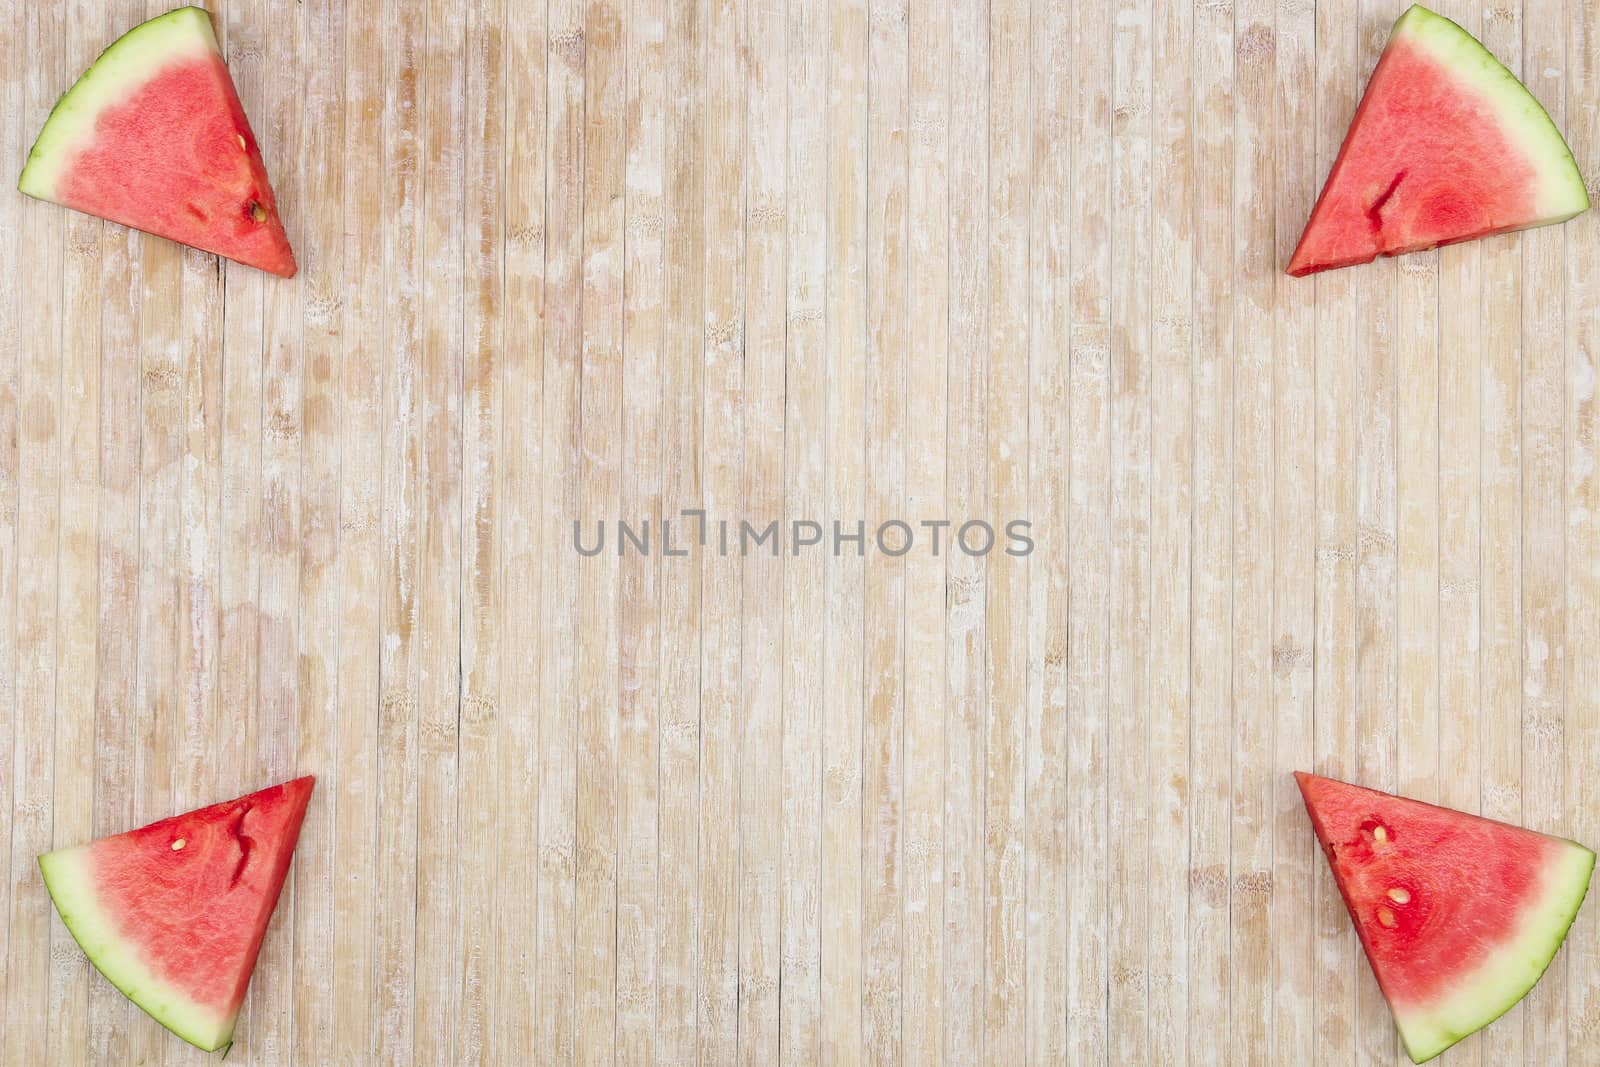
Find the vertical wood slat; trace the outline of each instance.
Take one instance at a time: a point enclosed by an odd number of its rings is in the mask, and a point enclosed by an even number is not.
[[[682,511],[701,507],[702,377],[705,142],[703,61],[707,32],[705,0],[669,5],[665,83],[679,91],[668,92],[664,152],[664,285],[662,381],[662,532],[660,802],[658,847],[660,919],[658,940],[657,1055],[662,1064],[698,1063],[698,974],[697,957],[699,720],[702,604],[699,558],[665,558],[670,523],[680,546],[688,547],[693,528]]]
[[[987,498],[972,513],[988,513],[990,523],[1004,523],[1027,512],[1027,427],[1028,349],[1028,226],[1031,146],[1027,137],[1031,70],[1028,4],[999,1],[989,6],[990,86],[989,98],[986,341],[987,360],[983,447],[987,460]],[[985,1058],[994,1063],[1021,1063],[1026,1053],[1025,866],[1023,851],[1025,832],[1027,589],[1025,567],[996,548],[979,560],[986,573],[985,681],[987,704],[983,790]]]
[[[1107,894],[1107,1059],[1132,1065],[1153,1061],[1148,1035],[1150,993],[1151,847],[1153,829],[1148,777],[1152,725],[1153,600],[1153,338],[1154,262],[1152,197],[1154,127],[1152,111],[1153,3],[1141,0],[1119,6],[1115,14],[1111,116],[1112,155],[1109,450],[1111,469],[1109,532],[1112,556],[1108,652],[1107,849],[1112,858]]]
[[[748,1065],[776,1065],[780,1058],[780,1020],[783,782],[784,565],[780,530],[769,548],[747,539],[741,524],[737,551],[742,563],[740,695],[735,719],[739,746],[738,825],[739,856],[738,909],[739,949],[738,1060]],[[785,334],[787,321],[786,114],[787,13],[783,4],[755,4],[746,8],[745,227],[745,288],[743,440],[743,510],[753,528],[782,517],[785,485]]]
[[[417,642],[415,967],[428,978],[415,981],[412,1048],[418,1062],[447,1062],[452,1058],[458,1022],[460,902],[457,882],[459,758],[461,725],[462,389],[464,366],[464,166],[466,117],[464,37],[466,10],[454,0],[430,0],[425,11],[418,113],[421,130],[420,295],[424,310],[417,353],[419,372],[414,408],[419,422],[419,458],[417,580],[413,635]]]
[[[17,526],[22,502],[18,480],[18,375],[24,323],[21,296],[23,274],[13,272],[0,281],[0,717],[0,809],[6,813],[5,876],[0,882],[0,953],[0,997],[5,997],[0,1023],[8,1022],[12,992],[9,978],[12,942],[10,928],[17,874],[12,870],[10,830],[16,791],[17,688]],[[4,135],[0,157],[8,172],[20,169],[25,158],[25,127],[39,112],[31,102],[27,78],[7,78],[0,93],[0,129]],[[22,220],[26,211],[37,210],[18,197],[6,197],[0,201],[0,248],[8,263],[17,261],[23,244]],[[0,39],[0,55],[8,71],[21,69],[26,50],[26,33],[13,32]],[[25,10],[20,3],[8,2],[4,11],[9,25],[18,26]],[[15,1050],[5,1025],[0,1025],[0,1055]]]
[[[1568,379],[1566,301],[1553,298],[1564,286],[1569,255],[1569,234],[1553,226],[1524,233],[1521,243],[1523,286],[1519,318],[1522,359],[1521,477],[1522,629],[1521,741],[1524,790],[1519,822],[1541,831],[1562,836],[1570,835],[1565,774],[1568,718],[1566,660],[1569,655],[1566,603],[1569,558],[1566,553],[1567,515],[1563,490],[1569,458],[1565,440]],[[1563,0],[1523,0],[1523,77],[1528,90],[1544,104],[1558,129],[1565,128],[1569,112],[1565,95]],[[1569,1047],[1567,1029],[1569,961],[1556,960],[1526,1000],[1524,1027],[1525,1057],[1532,1062],[1564,1064],[1585,1051]]]
[[[452,1058],[457,1062],[482,1062],[490,1056],[502,1016],[498,1010],[501,975],[497,936],[500,912],[496,891],[501,855],[497,842],[515,819],[502,816],[498,743],[504,720],[501,631],[503,563],[500,518],[504,508],[501,471],[506,262],[506,5],[490,2],[470,6],[463,29],[465,56],[464,89],[467,102],[463,140],[463,297],[460,492],[460,680],[457,814],[460,844],[453,857],[457,874],[460,942],[455,991],[458,1020]]]
[[[1115,549],[1111,535],[1112,483],[1117,476],[1111,450],[1113,353],[1112,300],[1112,243],[1116,216],[1113,130],[1114,54],[1112,4],[1073,6],[1071,101],[1066,117],[1071,172],[1065,198],[1070,229],[1065,304],[1067,323],[1067,501],[1062,529],[1068,553],[1068,610],[1066,620],[1066,847],[1065,920],[1068,926],[1066,1005],[1069,1059],[1100,1063],[1108,1055],[1108,961],[1109,881],[1105,866],[1111,834],[1108,788],[1112,702],[1110,613]],[[1014,569],[1004,561],[992,567],[1003,576]]]
[[[5,396],[4,458],[0,458],[0,484],[11,498],[0,543],[7,543],[4,577],[7,639],[0,648],[9,685],[1,688],[9,730],[4,796],[7,826],[7,934],[0,946],[8,1002],[0,1018],[12,1056],[49,1048],[52,919],[35,857],[52,846],[57,653],[61,630],[57,558],[61,524],[62,369],[56,355],[62,344],[65,219],[45,205],[28,202],[10,216],[17,264],[28,249],[30,265],[8,293],[15,317],[0,374],[0,395]],[[11,102],[27,126],[43,120],[60,79],[66,12],[53,7],[21,9],[12,24],[25,74],[19,99]],[[21,57],[32,55],[44,60],[33,64]]]
[[[1150,1017],[1147,1032],[1150,1063],[1169,1067],[1190,1062],[1187,963],[1191,950],[1188,917],[1192,713],[1189,690],[1194,631],[1190,595],[1194,567],[1189,541],[1195,503],[1191,482],[1194,449],[1193,378],[1194,299],[1193,80],[1190,65],[1195,16],[1192,4],[1155,0],[1152,48],[1152,124],[1157,133],[1151,177],[1152,247],[1164,253],[1152,259],[1151,516],[1152,539],[1151,644],[1163,654],[1151,660],[1151,730],[1147,787],[1151,798],[1149,927]]]
[[[1488,817],[1518,823],[1524,818],[1524,758],[1522,729],[1524,600],[1521,546],[1524,394],[1522,337],[1523,261],[1520,237],[1489,238],[1482,246],[1483,291],[1480,306],[1482,337],[1480,431],[1481,480],[1480,603],[1481,623],[1479,707],[1482,751],[1481,810]],[[1524,71],[1521,3],[1485,8],[1480,29],[1482,42],[1517,75]],[[1505,1024],[1481,1035],[1483,1062],[1517,1062],[1525,1057],[1526,1004],[1520,1004],[1507,1013]]]
[[[665,39],[667,6],[659,0],[632,0],[623,19],[626,41],[626,149],[623,296],[624,300],[621,518],[645,525],[656,551],[660,552],[664,428],[661,423],[664,322]],[[660,808],[661,639],[660,558],[631,552],[620,562],[617,919],[617,1060],[625,1064],[650,1063],[656,1048],[660,868],[656,848]]]
[[[1322,865],[1292,772],[1314,768],[1318,544],[1311,535],[1317,524],[1317,364],[1322,352],[1316,332],[1317,285],[1279,273],[1288,261],[1316,197],[1319,178],[1315,114],[1316,12],[1281,0],[1274,11],[1276,187],[1271,269],[1276,277],[1273,298],[1273,420],[1274,480],[1272,664],[1274,708],[1271,907],[1273,1016],[1271,1058],[1276,1062],[1314,1062],[1319,1020],[1314,1001],[1316,987],[1314,910],[1317,867]]]
[[[329,775],[318,781],[321,801],[331,813],[336,871],[332,894],[331,1057],[339,1061],[357,1059],[375,1046],[378,992],[377,894],[385,884],[377,837],[383,608],[384,445],[386,264],[384,229],[376,224],[385,202],[385,173],[378,163],[385,155],[386,40],[368,30],[382,15],[382,0],[345,0],[342,43],[345,60],[343,136],[348,162],[341,176],[342,209],[339,254],[342,283],[337,297],[339,498],[337,507],[338,595],[335,754]]]
[[[1356,651],[1353,645],[1357,553],[1354,413],[1356,401],[1354,363],[1345,355],[1357,334],[1358,312],[1352,275],[1335,272],[1313,279],[1317,338],[1341,338],[1338,352],[1319,344],[1315,367],[1316,567],[1313,720],[1313,769],[1318,773],[1348,780],[1357,776],[1354,729]],[[1314,880],[1315,923],[1313,1009],[1318,1025],[1313,1052],[1323,1061],[1346,1062],[1355,1058],[1357,981],[1371,978],[1358,973],[1357,947],[1346,912],[1325,862],[1316,862]],[[1315,172],[1319,183],[1325,179],[1360,97],[1357,5],[1317,5],[1315,23],[1317,127]]]
[[[985,665],[987,615],[985,578],[979,561],[960,551],[948,530],[946,657],[950,711],[946,739],[945,792],[945,1060],[949,1063],[980,1063],[985,1055],[987,909],[985,874],[985,727],[988,705]],[[949,141],[949,345],[947,417],[947,513],[954,524],[987,509],[988,487],[985,435],[987,395],[987,207],[989,118],[986,94],[961,89],[989,83],[989,22],[978,6],[952,3]]]
[[[866,450],[864,512],[868,559],[863,575],[863,725],[861,751],[862,904],[862,1056],[872,1062],[896,1062],[902,1058],[904,1000],[901,899],[903,846],[906,568],[903,561],[877,550],[877,535],[885,522],[901,520],[905,507],[908,295],[907,220],[909,69],[908,11],[898,3],[869,2],[866,241]]]
[[[70,214],[64,221],[64,256],[62,276],[61,391],[58,411],[60,443],[60,540],[57,548],[59,633],[56,660],[56,711],[53,747],[52,847],[68,847],[94,837],[95,795],[96,744],[99,623],[98,553],[101,414],[101,320],[104,301],[101,285],[105,243],[103,222],[91,217]],[[70,935],[52,920],[49,1050],[61,1064],[87,1064],[91,1056],[89,1004],[93,968],[68,946]],[[61,74],[91,62],[100,38],[99,9],[83,5],[67,17]],[[0,326],[0,345],[5,345],[7,330]]]
[[[827,5],[791,0],[786,6],[788,140],[785,163],[787,297],[784,405],[784,498],[785,536],[793,537],[793,522],[825,522],[828,396],[827,277],[829,155],[826,129],[830,41]],[[782,966],[779,989],[779,1061],[786,1065],[813,1065],[821,1060],[822,844],[819,797],[823,787],[824,668],[828,636],[826,629],[827,560],[820,552],[794,553],[791,547],[784,562],[782,754],[783,789],[781,939]]]
[[[545,465],[541,498],[541,602],[555,606],[541,617],[542,655],[538,716],[539,753],[538,850],[540,865],[538,930],[536,944],[541,1004],[534,1053],[540,1063],[571,1062],[577,1049],[576,945],[577,787],[579,592],[579,556],[570,548],[568,524],[581,517],[580,372],[582,353],[584,82],[586,55],[582,2],[562,0],[549,6],[546,119],[546,321],[541,452]]]
[[[868,165],[861,148],[868,134],[868,0],[832,0],[829,5],[829,58],[826,119],[827,197],[825,338],[826,441],[823,509],[826,605],[823,669],[821,821],[821,1058],[824,1063],[856,1062],[862,1058],[862,902],[865,889],[862,862],[861,792],[864,671],[863,564],[851,547],[841,552],[833,523],[844,533],[862,515],[865,486],[867,296],[864,286],[846,280],[866,279]]]
[[[1275,187],[1279,157],[1274,128],[1276,43],[1275,14],[1271,0],[1245,0],[1235,6],[1233,159],[1231,196],[1234,276],[1231,543],[1232,719],[1229,865],[1231,1055],[1238,1060],[1270,1046],[1272,1013],[1272,813],[1275,794],[1273,653],[1275,550],[1275,381],[1274,290],[1282,269],[1275,248]]]
[[[99,444],[98,604],[101,619],[129,620],[136,616],[140,485],[138,328],[142,298],[142,235],[114,225],[103,226],[104,256],[98,281],[103,302],[99,319],[101,392]],[[136,627],[125,624],[102,626],[96,641],[94,835],[112,834],[135,824],[133,819],[132,762],[135,742],[130,722],[136,702]],[[137,1012],[111,983],[90,978],[88,1047],[92,1061],[120,1062],[128,1057],[130,1022]],[[119,4],[86,23],[85,33],[119,32],[140,17]],[[233,340],[225,322],[222,336],[225,349]],[[225,697],[225,682],[219,671],[218,701]],[[226,772],[222,759],[216,760],[218,774]]]
[[[382,502],[380,531],[380,640],[376,824],[375,944],[373,1049],[383,1058],[400,1063],[413,1057],[416,920],[418,662],[420,653],[417,633],[420,447],[419,414],[422,250],[417,231],[423,221],[419,175],[423,149],[418,114],[421,74],[422,25],[416,5],[389,2],[384,10],[384,155],[390,162],[379,206],[400,224],[387,227],[383,251],[387,299],[383,324]]]
[[[907,284],[906,313],[908,334],[904,468],[904,519],[914,524],[919,545],[929,531],[920,524],[946,517],[949,415],[950,210],[951,11],[944,0],[920,0],[910,6],[907,36],[908,94]],[[903,759],[904,801],[902,927],[902,1063],[943,1063],[947,1014],[945,934],[946,919],[945,800],[946,741],[951,705],[945,652],[949,623],[945,607],[946,556],[934,556],[930,545],[909,555],[905,579]]]
[[[736,1060],[739,1016],[739,870],[741,847],[738,816],[740,753],[743,585],[737,549],[727,550],[728,523],[744,511],[744,439],[746,304],[745,234],[747,107],[744,84],[748,4],[742,0],[710,0],[706,28],[709,47],[705,59],[704,289],[702,296],[702,489],[699,545],[701,616],[698,932],[698,1037],[701,1062],[727,1063]]]
[[[1396,333],[1401,329],[1398,302],[1398,262],[1386,259],[1354,279],[1358,316],[1354,335],[1355,399],[1351,410],[1356,431],[1355,458],[1356,557],[1355,562],[1355,772],[1358,779],[1390,792],[1397,788],[1397,602]],[[1396,1063],[1400,1049],[1387,1005],[1364,963],[1357,963],[1356,1050],[1358,1063]],[[1357,15],[1357,71],[1375,67],[1392,23],[1403,7],[1391,0],[1363,0]]]
[[[1234,539],[1232,490],[1234,445],[1234,252],[1233,111],[1236,104],[1234,22],[1230,6],[1198,4],[1194,13],[1193,50],[1195,217],[1193,373],[1194,440],[1193,467],[1191,703],[1189,900],[1189,1015],[1193,1057],[1204,1063],[1225,1060],[1228,1037],[1240,1022],[1230,1012],[1229,922],[1233,874],[1230,851],[1235,754],[1230,740],[1235,723],[1232,608]]]
[[[625,117],[625,59],[622,16],[612,0],[589,0],[583,12],[582,167],[581,349],[579,373],[579,506],[575,516],[614,523],[619,520],[622,417]],[[617,549],[580,560],[578,580],[577,691],[575,868],[576,882],[575,986],[577,1060],[582,1063],[605,1063],[613,1060],[616,1023],[617,744],[619,684]]]
[[[1567,702],[1565,808],[1572,818],[1568,830],[1576,840],[1591,842],[1600,831],[1590,769],[1600,754],[1600,658],[1586,654],[1600,638],[1600,507],[1600,401],[1597,397],[1597,364],[1600,360],[1600,248],[1593,210],[1567,226],[1565,287],[1566,425],[1565,531],[1567,656],[1564,683]],[[1565,130],[1580,171],[1588,178],[1591,201],[1596,199],[1595,175],[1600,164],[1600,109],[1584,106],[1600,93],[1600,56],[1578,42],[1595,40],[1600,31],[1600,11],[1594,4],[1568,3],[1565,14]],[[1580,1062],[1582,1044],[1600,1029],[1600,933],[1596,930],[1594,901],[1586,901],[1570,932],[1566,948],[1569,984],[1566,1017],[1569,1063]]]
[[[494,1062],[534,1056],[545,1034],[543,1013],[527,1010],[542,995],[540,950],[544,859],[542,709],[547,659],[542,649],[543,544],[560,544],[541,510],[545,483],[543,367],[549,356],[546,324],[548,127],[548,64],[554,61],[545,20],[517,21],[513,5],[503,7],[507,23],[502,45],[504,90],[503,145],[504,214],[502,221],[504,288],[501,306],[501,399],[498,453],[499,549],[501,564],[499,705],[495,732],[498,829],[510,821],[522,839],[538,847],[500,850],[495,877],[495,991],[487,1057]]]
[[[1076,229],[1072,197],[1077,188],[1071,131],[1078,104],[1073,58],[1073,7],[1054,5],[1036,12],[1031,31],[1031,125],[1032,182],[1029,201],[1029,454],[1065,457],[1059,462],[1029,463],[1028,500],[1036,552],[1027,560],[1029,597],[1026,823],[1026,1049],[1035,1061],[1061,1062],[1069,1053],[1068,991],[1074,979],[1068,952],[1076,927],[1067,892],[1067,870],[1086,858],[1076,831],[1069,842],[1069,718],[1076,704],[1069,689],[1069,655],[1075,653],[1069,634],[1072,521],[1069,515],[1071,402],[1072,262]],[[1092,809],[1072,826],[1074,831],[1093,820]]]
[[[300,165],[303,194],[288,221],[303,280],[302,430],[299,603],[296,669],[300,699],[295,771],[321,776],[302,828],[292,877],[294,968],[291,995],[295,1006],[290,1060],[310,1063],[317,1058],[338,1018],[332,975],[337,944],[333,900],[338,840],[334,820],[342,779],[337,773],[339,704],[341,443],[342,347],[338,307],[345,285],[341,232],[344,222],[343,174],[335,169]],[[304,38],[314,60],[304,71],[305,136],[311,159],[346,156],[346,6],[338,0],[323,0],[303,6]]]

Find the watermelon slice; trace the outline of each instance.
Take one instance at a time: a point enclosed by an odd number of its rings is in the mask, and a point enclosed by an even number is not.
[[[186,6],[145,22],[115,41],[55,105],[31,152],[18,184],[23,193],[193,246],[284,277],[294,276],[297,269],[258,147],[222,57],[208,15],[202,9]]]
[[[1587,191],[1568,146],[1541,105],[1513,75],[1459,25],[1420,6],[1412,6],[1396,22],[1305,231],[1287,269],[1296,276],[1509,231],[1562,222],[1589,208]]]
[[[1504,1014],[1534,986],[1552,960],[1585,897],[1596,854],[1576,843],[1464,813],[1300,772],[1295,774],[1313,825],[1379,985],[1389,1003],[1404,1044],[1414,1062],[1423,1063]]]
[[[137,1004],[176,1035],[208,1052],[229,1044],[261,943],[284,881],[315,779],[303,777],[241,798],[163,820],[132,831],[40,857],[43,880],[67,928],[97,968]]]

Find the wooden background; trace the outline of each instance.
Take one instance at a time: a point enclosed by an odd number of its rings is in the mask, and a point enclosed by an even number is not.
[[[310,771],[320,780],[229,1064],[817,1063],[1396,1064],[1404,1060],[1287,774],[1313,767],[1600,844],[1600,398],[1600,218],[1296,282],[1280,274],[1400,4],[1358,0],[910,0],[233,0],[213,5],[232,70],[266,153],[303,272],[291,283],[5,192],[0,212],[0,1062],[202,1064],[90,970],[48,905],[35,855]],[[1032,556],[907,555],[579,556],[571,521],[676,515],[687,507],[721,518],[1031,520]],[[1600,0],[1440,0],[1531,84],[1592,179],[1600,175]],[[0,0],[0,174],[14,175],[54,99],[111,39],[165,2]],[[1600,918],[1592,902],[1526,1005],[1446,1057],[1450,1065],[1600,1064]]]

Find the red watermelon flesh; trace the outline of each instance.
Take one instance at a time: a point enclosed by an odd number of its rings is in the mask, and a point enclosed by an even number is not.
[[[41,132],[18,184],[29,195],[184,243],[288,278],[297,269],[258,146],[216,42],[208,14],[188,6],[143,23],[118,39],[59,101]]]
[[[40,857],[44,881],[63,920],[90,960],[122,991],[181,1038],[209,1051],[228,1045],[270,919],[287,872],[315,779],[303,777],[244,797],[160,821],[135,830]]]
[[[1514,76],[1457,23],[1415,5],[1397,20],[1287,272],[1297,276],[1509,231],[1565,221],[1589,207],[1588,195],[1569,148],[1540,104]]]
[[[1388,1001],[1409,1055],[1420,1064],[1499,1017],[1530,990],[1552,960],[1586,894],[1595,853],[1573,842],[1464,813],[1309,774],[1295,774],[1316,833],[1380,987]]]

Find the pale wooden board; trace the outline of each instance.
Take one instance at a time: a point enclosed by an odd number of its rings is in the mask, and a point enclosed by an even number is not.
[[[993,0],[553,0],[532,10],[503,0],[217,0],[216,28],[267,158],[302,269],[292,283],[6,192],[0,199],[0,1064],[206,1064],[94,974],[49,906],[36,855],[305,772],[320,780],[229,1063],[1337,1064],[1406,1062],[1288,776],[1306,766],[1594,842],[1600,749],[1600,221],[1512,236],[1301,281],[1281,274],[1399,4],[1396,0]],[[1592,187],[1600,169],[1600,0],[1439,1],[1526,79],[1565,131]],[[0,170],[13,175],[55,98],[115,35],[167,5],[153,0],[0,1]],[[1527,1002],[1442,1063],[1600,1064],[1600,934],[1592,904]],[[952,538],[970,519],[1031,521],[1032,554],[968,557]],[[903,559],[879,551],[872,530],[902,518],[918,539]],[[616,552],[619,522],[650,518],[650,554]],[[607,552],[579,554],[573,522],[607,522]],[[740,553],[741,518],[785,540]],[[792,521],[819,522],[822,544],[794,552]]]

